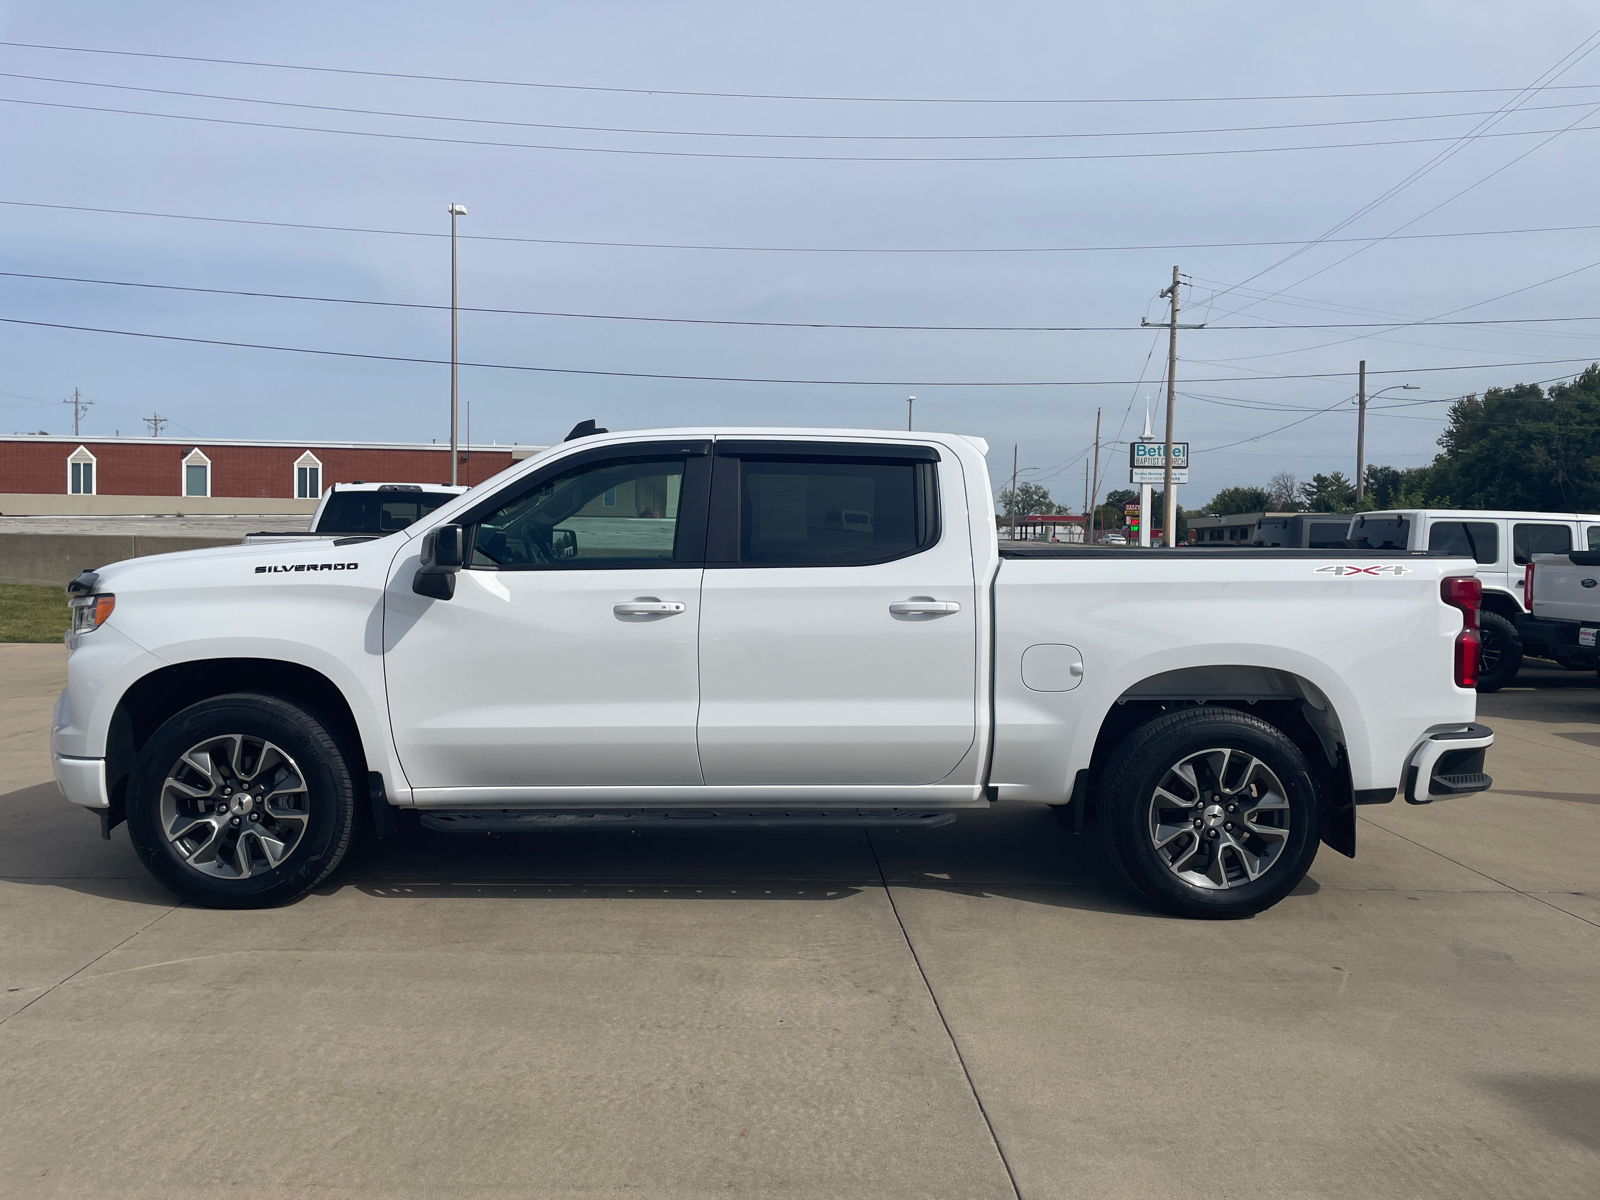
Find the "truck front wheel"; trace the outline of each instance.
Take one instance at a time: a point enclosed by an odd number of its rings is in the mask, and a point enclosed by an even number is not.
[[[127,820],[131,840],[148,869],[172,892],[207,907],[256,908],[286,903],[312,888],[335,869],[349,847],[355,818],[355,785],[345,754],[319,718],[283,696],[240,693],[211,698],[179,712],[160,727],[143,748],[128,783]]]
[[[1232,918],[1250,916],[1277,903],[1301,881],[1316,855],[1319,841],[1317,793],[1308,763],[1294,743],[1273,725],[1235,709],[1204,706],[1166,713],[1137,728],[1115,749],[1099,785],[1101,834],[1110,858],[1139,892],[1159,908],[1187,917]]]

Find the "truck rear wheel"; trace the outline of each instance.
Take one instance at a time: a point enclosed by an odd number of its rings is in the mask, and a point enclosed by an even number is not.
[[[1521,638],[1514,623],[1496,612],[1480,611],[1478,617],[1480,640],[1477,691],[1483,693],[1496,692],[1514,680],[1520,668],[1524,653]]]
[[[1277,903],[1301,881],[1315,857],[1319,841],[1317,793],[1305,756],[1280,729],[1245,713],[1221,707],[1195,707],[1164,714],[1137,728],[1115,749],[1099,787],[1100,828],[1109,856],[1135,888],[1152,903],[1176,915],[1207,918],[1248,917]]]
[[[211,698],[177,713],[159,728],[144,747],[128,782],[127,819],[131,840],[148,869],[172,892],[207,907],[252,908],[279,905],[302,895],[333,871],[348,850],[354,826],[356,791],[346,756],[320,719],[288,699],[278,696],[241,693]]]

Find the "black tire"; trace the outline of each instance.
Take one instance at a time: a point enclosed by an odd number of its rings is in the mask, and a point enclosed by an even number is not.
[[[1477,691],[1481,693],[1492,693],[1510,684],[1515,678],[1522,663],[1524,651],[1521,637],[1512,621],[1496,613],[1481,610],[1478,617],[1480,645]]]
[[[1277,903],[1300,883],[1316,855],[1320,839],[1317,792],[1306,757],[1284,733],[1266,722],[1242,712],[1220,707],[1197,707],[1166,713],[1133,730],[1116,748],[1106,766],[1099,789],[1098,823],[1108,856],[1134,887],[1154,905],[1179,916],[1222,919],[1248,917]],[[1158,788],[1166,784],[1162,797],[1188,798],[1190,806],[1157,804]],[[1187,797],[1189,777],[1200,785],[1197,794]],[[1170,836],[1163,849],[1156,845],[1159,836]]]
[[[283,696],[239,693],[213,697],[181,711],[162,725],[144,746],[128,781],[127,820],[131,841],[148,869],[169,890],[202,906],[221,908],[258,908],[284,904],[308,892],[336,868],[349,848],[355,826],[357,790],[347,756],[320,717]]]

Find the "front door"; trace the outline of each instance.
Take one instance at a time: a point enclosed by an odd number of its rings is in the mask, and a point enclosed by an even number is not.
[[[933,784],[950,777],[975,744],[978,652],[973,567],[959,464],[923,445],[739,441],[717,443],[706,576],[702,587],[700,757],[707,784],[743,786],[906,785]]]
[[[401,764],[413,789],[493,789],[510,800],[519,789],[701,784],[695,739],[698,686],[696,661],[708,464],[707,445],[661,442],[587,451],[524,477],[464,516],[471,552],[450,600],[433,600],[412,593],[417,551],[402,556],[388,588],[384,627],[385,663],[392,727]]]

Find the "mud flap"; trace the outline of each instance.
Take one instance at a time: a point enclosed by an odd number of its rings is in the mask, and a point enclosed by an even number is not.
[[[1350,858],[1355,858],[1356,842],[1356,818],[1351,776],[1346,754],[1341,750],[1335,770],[1321,782],[1318,788],[1321,841],[1330,848]]]

